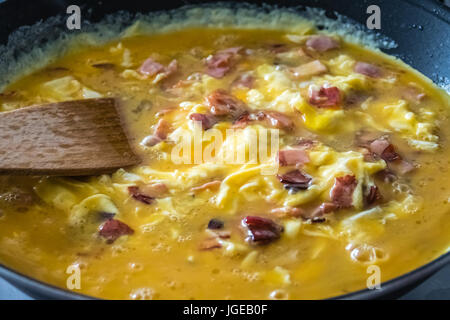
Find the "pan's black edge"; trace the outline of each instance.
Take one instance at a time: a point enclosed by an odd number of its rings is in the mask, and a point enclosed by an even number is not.
[[[382,283],[380,290],[372,290],[366,289],[330,298],[333,299],[370,299],[386,297],[395,291],[405,287],[422,281],[446,265],[450,263],[450,251],[434,260],[412,271],[390,280]],[[18,288],[34,297],[41,298],[43,297],[53,299],[96,299],[96,298],[71,291],[34,279],[0,264],[0,276]],[[400,0],[403,2],[415,7],[428,13],[439,19],[445,23],[450,24],[450,9],[441,4],[436,1],[430,0]],[[68,2],[66,1],[44,1],[47,14],[46,18],[62,12],[55,9],[64,7]],[[0,10],[6,6],[21,9],[14,1],[10,0],[0,1]],[[9,33],[15,30],[10,23],[2,23],[2,33]],[[298,1],[295,4],[304,4],[317,7],[320,3],[314,0],[312,1]],[[356,3],[367,5],[377,1],[372,1],[365,0]],[[182,1],[183,4],[202,3],[199,1]],[[34,19],[34,23],[43,20],[39,17]],[[33,23],[28,20],[24,25],[29,25]],[[279,2],[288,3],[293,4],[291,1],[281,1]],[[69,2],[77,3],[81,1],[74,0]],[[431,75],[424,72],[428,77],[433,78]],[[33,10],[34,6],[30,6],[29,10]],[[36,13],[31,16],[36,17]]]

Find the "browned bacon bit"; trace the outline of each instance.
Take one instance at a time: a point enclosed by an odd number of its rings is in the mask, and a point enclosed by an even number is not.
[[[326,52],[326,51],[338,48],[340,46],[338,41],[330,37],[323,35],[314,35],[316,36],[311,36],[306,42],[306,46],[310,49],[314,50],[318,52]]]
[[[271,210],[271,214],[272,214],[280,218],[291,217],[299,217],[303,215],[304,213],[305,212],[301,209],[296,207],[282,207],[280,208],[275,208]]]
[[[267,244],[279,238],[283,231],[283,227],[279,225],[270,219],[256,216],[246,216],[242,221],[242,225],[247,228],[248,236],[246,240],[253,244]]]
[[[280,150],[278,153],[278,158],[280,166],[301,165],[308,162],[309,162],[309,157],[307,152],[302,148],[298,148],[296,149],[292,149]]]
[[[357,181],[354,175],[348,175],[344,176],[335,178],[335,182],[330,192],[330,196],[333,203],[337,205],[341,208],[350,208],[353,204],[353,193],[357,185]]]
[[[208,182],[202,185],[197,187],[194,187],[190,190],[195,192],[199,191],[215,189],[219,188],[221,181],[219,180],[213,180],[215,181]]]
[[[309,103],[316,106],[320,108],[335,107],[340,105],[341,101],[341,97],[339,89],[336,87],[324,87],[322,86],[319,90],[313,89],[311,86],[308,93],[309,95]]]
[[[208,224],[207,228],[210,229],[222,229],[224,226],[224,222],[218,219],[214,218],[208,222]]]
[[[149,76],[152,76],[164,71],[165,67],[161,64],[155,61],[151,58],[147,58],[143,63],[138,70],[141,74]]]
[[[201,122],[201,123],[203,130],[207,130],[214,126],[217,122],[217,120],[214,116],[206,114],[196,113],[192,113],[194,114],[190,114],[189,118],[194,121],[196,121]]]
[[[211,114],[218,116],[223,116],[230,115],[234,118],[238,117],[245,112],[245,103],[222,89],[217,89],[210,94],[206,98],[206,103],[210,108]]]
[[[232,82],[231,86],[234,87],[241,87],[252,88],[254,84],[255,78],[251,75],[247,73],[244,73],[239,76]]]
[[[282,175],[277,175],[277,176],[279,180],[284,186],[284,188],[290,191],[295,192],[301,190],[307,189],[310,185],[312,178],[306,174],[301,172],[300,170],[294,170]]]
[[[99,231],[99,235],[107,240],[107,243],[111,244],[112,243],[120,237],[124,235],[130,235],[134,233],[134,230],[131,228],[126,224],[118,220],[114,219],[108,219],[106,222],[101,225]]]
[[[382,197],[378,187],[376,185],[372,185],[370,186],[366,186],[364,189],[364,202],[366,206],[369,206],[373,204],[382,199]]]
[[[211,76],[217,78],[221,78],[225,76],[231,69],[234,65],[235,61],[234,60],[239,53],[242,49],[242,47],[233,47],[235,48],[230,48],[220,51],[213,55],[206,58],[205,63],[207,68],[206,73]]]
[[[370,143],[369,147],[371,152],[372,152],[387,162],[390,162],[401,159],[400,155],[396,152],[394,147],[386,138],[382,137],[375,140]]]
[[[361,62],[357,62],[354,67],[354,71],[361,74],[374,78],[378,78],[382,76],[382,70],[377,66],[369,63]]]
[[[218,238],[207,238],[209,239],[205,239],[202,243],[200,243],[199,249],[203,251],[208,250],[210,250],[223,247],[222,246],[221,243],[216,239]]]
[[[140,191],[138,186],[129,186],[128,189],[129,192],[132,197],[136,200],[146,204],[150,204],[153,203],[154,199],[154,197],[149,196],[145,194]]]

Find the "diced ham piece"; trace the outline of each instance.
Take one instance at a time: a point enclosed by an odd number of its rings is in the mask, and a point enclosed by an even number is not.
[[[372,185],[367,187],[366,187],[364,191],[364,202],[366,206],[369,206],[373,204],[382,199],[382,197],[378,187],[376,185]]]
[[[138,186],[129,186],[128,189],[129,192],[132,197],[136,200],[141,202],[145,204],[151,204],[153,203],[155,198],[141,192]]]
[[[339,89],[336,87],[325,87],[323,86],[318,90],[310,86],[308,94],[309,94],[309,103],[316,106],[320,108],[336,107],[340,105],[341,101],[341,97]]]
[[[300,165],[304,164],[308,162],[309,162],[309,158],[308,154],[304,148],[299,148],[295,149],[290,149],[280,150],[278,153],[278,158],[280,166]]]
[[[279,225],[270,219],[257,216],[246,216],[242,221],[242,226],[246,227],[248,236],[246,240],[252,244],[259,244],[257,245],[267,244],[273,241],[278,239],[283,231],[283,227]]]
[[[211,114],[218,116],[226,116],[230,115],[234,118],[236,118],[245,112],[245,103],[222,89],[218,89],[209,94],[206,98],[206,103],[210,108]]]
[[[221,183],[221,181],[219,180],[213,180],[215,181],[208,182],[200,186],[191,188],[191,191],[196,192],[207,190],[214,190],[219,188]]]
[[[354,71],[361,74],[374,78],[378,78],[382,76],[382,70],[377,66],[369,63],[361,62],[357,62],[354,67]]]
[[[396,152],[394,146],[385,138],[380,138],[371,142],[369,146],[371,152],[372,152],[387,162],[391,162],[396,160],[401,159],[400,155]]]
[[[335,182],[330,192],[330,196],[333,203],[337,205],[341,208],[350,208],[353,204],[353,193],[357,185],[357,181],[354,175],[348,175],[344,176],[335,178]]]
[[[207,67],[206,72],[209,75],[216,78],[221,78],[225,76],[231,69],[234,65],[236,57],[242,49],[242,47],[233,47],[235,48],[230,48],[220,51],[213,55],[208,57],[205,61],[206,67]]]
[[[107,240],[107,243],[112,243],[120,237],[124,235],[130,235],[134,233],[134,230],[131,228],[126,224],[118,220],[114,219],[109,219],[99,227],[99,235]]]
[[[325,215],[339,209],[339,205],[336,204],[332,202],[325,202],[321,204],[310,213],[310,215],[304,215],[303,218],[307,220],[311,220],[312,223],[325,222],[326,220]]]
[[[138,70],[141,74],[149,76],[153,76],[165,70],[165,67],[161,64],[155,61],[151,58],[147,58],[143,63]]]
[[[335,49],[340,47],[339,42],[333,38],[323,35],[317,35],[309,37],[309,38],[306,42],[307,49],[308,48],[318,52],[325,52],[330,50]]]
[[[299,78],[303,78],[324,73],[328,70],[326,66],[318,60],[315,60],[301,65],[295,68],[290,69],[292,72],[294,77]]]
[[[194,121],[196,121],[201,122],[203,130],[207,130],[214,126],[217,122],[217,120],[213,115],[197,113],[192,113],[194,114],[190,114],[189,118]]]
[[[234,80],[231,85],[235,87],[241,87],[252,88],[254,84],[255,78],[251,75],[247,73],[243,73]]]
[[[285,189],[295,192],[295,191],[307,189],[310,185],[312,178],[308,175],[304,173],[299,170],[294,170],[282,175],[277,175],[277,177],[282,184],[284,185]]]

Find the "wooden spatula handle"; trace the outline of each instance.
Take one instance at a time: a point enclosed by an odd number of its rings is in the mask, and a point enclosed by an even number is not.
[[[139,164],[139,158],[133,153],[121,123],[117,108],[117,101],[112,98],[101,98],[62,102],[22,108],[14,111],[0,113],[0,174],[29,175],[58,175],[62,176],[91,175],[111,172],[119,168]]]

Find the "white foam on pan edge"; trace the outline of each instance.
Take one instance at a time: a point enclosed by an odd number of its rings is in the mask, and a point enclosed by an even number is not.
[[[129,36],[137,34],[151,34],[169,32],[191,27],[207,26],[216,27],[237,27],[242,28],[281,29],[294,33],[299,32],[307,27],[315,28],[321,26],[324,32],[331,32],[340,35],[347,41],[361,44],[375,49],[380,48],[392,48],[396,46],[395,42],[388,38],[377,33],[370,32],[363,26],[341,15],[335,13],[336,19],[327,18],[324,10],[312,8],[282,8],[266,5],[259,6],[251,5],[210,4],[198,6],[188,6],[168,11],[153,12],[146,14],[132,14],[125,12],[119,12],[107,16],[101,21],[95,24],[83,19],[81,30],[70,31],[66,27],[66,17],[53,17],[30,26],[23,26],[11,34],[6,45],[0,46],[0,91],[4,89],[8,84],[53,62],[70,50],[82,49],[91,46],[98,46],[125,36]]]

